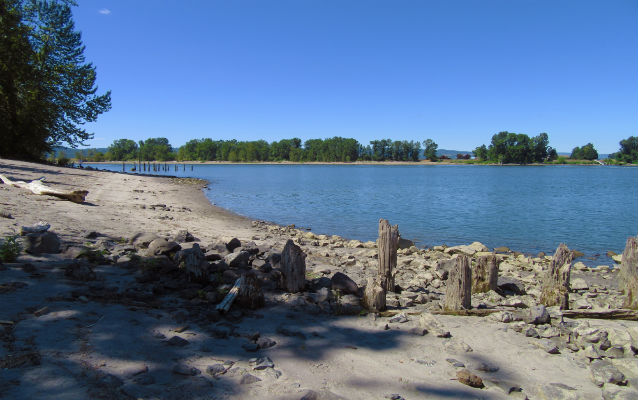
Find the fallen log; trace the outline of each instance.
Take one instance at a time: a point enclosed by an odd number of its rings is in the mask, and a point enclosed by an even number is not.
[[[80,203],[84,202],[88,192],[87,190],[63,191],[46,186],[44,183],[45,177],[30,182],[20,181],[13,181],[3,175],[0,175],[0,179],[6,184],[25,189],[30,191],[35,194],[52,196],[76,203]]]
[[[228,312],[239,292],[244,283],[244,275],[237,279],[234,285],[224,299],[216,306],[216,310],[222,313]]]
[[[610,319],[631,320],[638,321],[638,312],[633,310],[627,309],[612,309],[610,310],[562,310],[562,317],[577,319],[578,318],[605,319]]]
[[[440,310],[430,311],[431,314],[440,315],[468,316],[478,316],[480,317],[487,316],[494,313],[504,311],[509,311],[511,310],[504,309],[460,309],[456,310],[452,309],[448,310]]]

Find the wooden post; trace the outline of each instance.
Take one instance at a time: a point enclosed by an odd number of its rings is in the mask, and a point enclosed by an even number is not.
[[[446,298],[445,296],[444,310],[450,311],[459,310],[466,310],[471,308],[471,292],[472,274],[470,266],[470,258],[464,255],[460,255],[455,260],[455,264],[450,271],[447,281]]]
[[[125,163],[123,160],[122,165],[122,171],[125,172]]]
[[[397,262],[397,252],[399,237],[398,225],[390,226],[388,221],[380,218],[379,223],[378,254],[378,274],[381,287],[387,292],[394,292],[395,288],[393,270],[396,266]]]
[[[480,256],[472,272],[472,293],[482,293],[497,289],[498,275],[498,265],[496,257],[494,255]]]
[[[281,256],[282,288],[289,292],[298,292],[303,290],[305,285],[305,272],[306,268],[305,261],[306,255],[299,246],[295,245],[293,241],[289,239],[286,243]]]
[[[377,279],[373,278],[368,278],[366,287],[364,292],[363,299],[363,304],[366,309],[371,312],[378,312],[382,311],[386,309],[386,292],[381,285]]]
[[[559,305],[560,309],[569,309],[569,301],[570,277],[571,263],[573,255],[566,245],[561,243],[558,247],[554,255],[549,268],[542,284],[540,300],[540,303],[546,306],[552,306]]]
[[[619,275],[619,287],[626,296],[623,303],[623,307],[631,309],[638,310],[638,237],[631,237],[627,239],[626,246],[622,255],[622,258]]]
[[[264,306],[264,295],[259,281],[254,270],[244,274],[244,285],[241,286],[236,300],[239,306],[251,309],[256,309]]]

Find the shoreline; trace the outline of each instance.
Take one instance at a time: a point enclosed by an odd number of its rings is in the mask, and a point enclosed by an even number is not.
[[[499,288],[472,295],[472,311],[481,316],[442,315],[450,263],[464,255],[475,261],[492,253],[480,244],[420,249],[405,243],[399,250],[395,278],[400,290],[387,293],[388,312],[368,313],[361,308],[359,296],[368,279],[376,274],[378,261],[376,244],[251,220],[211,204],[198,180],[63,168],[0,159],[0,172],[14,179],[29,180],[45,176],[49,185],[62,189],[89,189],[85,203],[77,204],[31,193],[23,189],[0,184],[0,205],[5,216],[0,221],[2,236],[44,219],[62,242],[62,253],[33,254],[21,253],[16,262],[0,264],[0,330],[0,368],[4,368],[0,385],[9,398],[202,398],[286,400],[317,399],[363,399],[398,396],[407,399],[487,398],[632,397],[638,394],[637,354],[638,328],[634,320],[572,319],[555,305],[536,315],[542,281],[553,257],[531,257],[499,252]],[[569,301],[574,312],[618,310],[623,299],[617,288],[618,270],[591,268],[574,263]],[[264,305],[254,310],[234,304],[226,315],[214,310],[241,273],[255,274],[264,292]],[[290,239],[304,252],[307,285],[299,293],[286,293],[279,289],[281,251]],[[164,238],[205,259],[211,275],[205,283],[190,278],[180,266],[181,252],[169,252],[150,244]],[[460,383],[465,372],[481,377],[483,389]],[[600,380],[601,370],[614,372],[615,382]]]

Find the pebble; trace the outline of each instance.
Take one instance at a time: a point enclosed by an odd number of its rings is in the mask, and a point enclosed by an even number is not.
[[[196,368],[180,363],[174,366],[172,372],[176,374],[188,376],[193,376],[198,375],[202,372]]]
[[[274,368],[275,365],[273,361],[268,357],[263,357],[261,358],[255,359],[254,365],[253,368],[255,370],[263,370],[267,368]]]
[[[243,375],[239,383],[243,385],[250,384],[261,381],[261,379],[253,375],[249,374],[244,374],[246,375]]]
[[[472,373],[466,369],[461,369],[456,372],[456,376],[459,382],[468,386],[476,388],[483,388],[484,386],[482,379],[478,376]]]
[[[172,346],[177,346],[182,347],[187,345],[190,343],[189,341],[178,336],[172,336],[166,343]]]
[[[464,368],[465,366],[465,364],[455,359],[451,358],[447,358],[446,361],[456,368]]]

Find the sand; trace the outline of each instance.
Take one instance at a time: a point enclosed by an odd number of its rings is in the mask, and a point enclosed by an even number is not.
[[[131,398],[158,399],[344,399],[559,398],[632,398],[638,379],[635,354],[614,361],[614,365],[624,373],[626,386],[607,383],[601,388],[592,379],[591,357],[562,348],[559,354],[549,354],[538,339],[517,332],[514,325],[483,317],[435,316],[440,328],[451,333],[451,337],[437,337],[433,330],[423,336],[419,307],[404,310],[407,322],[391,322],[391,318],[373,315],[336,316],[305,305],[301,295],[288,295],[275,290],[267,293],[265,307],[254,311],[234,309],[225,316],[206,314],[216,305],[199,299],[186,300],[178,292],[157,294],[137,281],[140,269],[119,263],[93,266],[98,279],[84,282],[64,276],[72,261],[69,253],[36,256],[22,253],[16,262],[0,265],[0,330],[1,350],[0,399],[127,399]],[[48,184],[62,190],[89,189],[85,203],[79,204],[30,193],[22,189],[0,185],[0,210],[13,218],[0,218],[0,234],[3,238],[39,221],[46,221],[59,236],[65,248],[92,245],[89,231],[123,246],[136,232],[150,232],[169,236],[186,229],[203,245],[237,238],[243,243],[252,241],[262,249],[281,251],[288,236],[285,229],[270,228],[211,205],[203,194],[201,181],[131,175],[57,167],[0,159],[0,173],[15,179],[30,180],[45,177]],[[328,276],[336,271],[349,272],[348,257],[359,257],[374,249],[332,245],[318,249],[297,239],[308,254],[308,270]],[[465,368],[481,377],[485,388],[473,388],[457,381],[457,371]],[[590,320],[591,325],[624,332],[635,326],[636,322]],[[257,336],[275,341],[275,346],[247,352]],[[359,281],[374,271],[364,268],[352,273]]]

